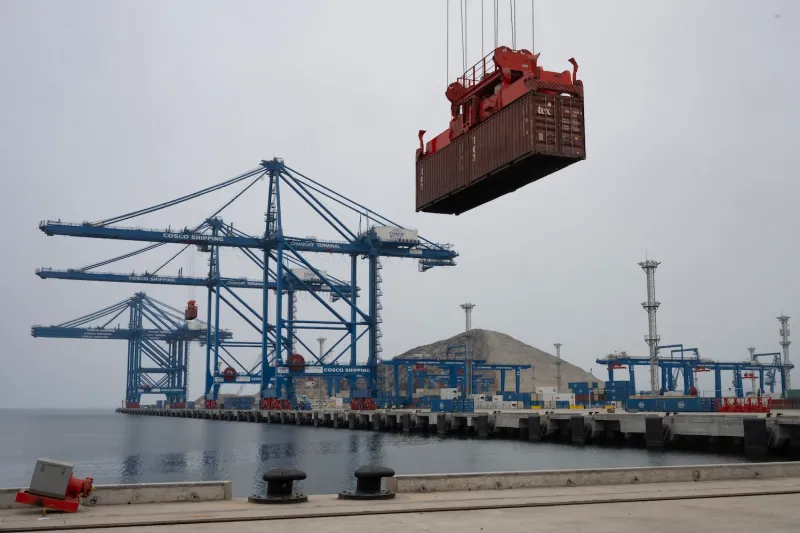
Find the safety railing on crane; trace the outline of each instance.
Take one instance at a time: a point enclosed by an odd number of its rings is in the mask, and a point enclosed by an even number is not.
[[[494,54],[494,49],[470,68],[466,70],[463,75],[457,78],[457,82],[464,86],[466,88],[470,88],[482,82],[486,76],[493,74],[497,69],[496,65],[493,58]]]

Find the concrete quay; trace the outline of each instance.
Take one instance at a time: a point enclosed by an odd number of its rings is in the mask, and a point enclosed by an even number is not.
[[[577,444],[603,443],[624,444],[654,448],[681,448],[739,452],[752,456],[764,455],[769,451],[784,452],[800,450],[800,411],[790,411],[762,414],[704,413],[610,413],[599,410],[557,410],[540,412],[529,410],[497,411],[477,411],[473,413],[436,413],[424,410],[398,409],[363,411],[332,409],[297,411],[174,409],[139,409],[117,408],[118,413],[149,416],[159,416],[259,423],[275,423],[337,428],[434,434],[441,436],[509,437],[535,441],[544,440]]]
[[[396,476],[398,493],[394,500],[366,501],[339,500],[335,495],[310,496],[308,503],[285,505],[256,505],[241,499],[183,500],[171,503],[145,503],[130,505],[87,503],[75,514],[48,513],[44,518],[36,508],[0,510],[0,532],[69,530],[74,531],[109,528],[122,532],[255,531],[289,532],[310,530],[328,532],[375,530],[376,526],[387,533],[437,530],[456,527],[466,531],[549,531],[579,527],[596,532],[642,531],[673,532],[678,528],[701,527],[707,532],[774,531],[796,531],[800,520],[800,463],[766,463],[758,464],[679,467],[472,474],[439,477],[461,478],[454,485],[441,491],[428,491],[419,484],[423,477],[430,488],[436,486],[435,476]],[[525,479],[535,487],[520,488],[514,481]],[[167,499],[173,494],[162,487],[155,489]],[[575,480],[573,485],[566,483],[562,475]],[[469,477],[471,485],[465,487],[463,475]],[[647,482],[662,479],[675,479],[667,482]],[[505,480],[499,485],[494,484],[497,479]]]

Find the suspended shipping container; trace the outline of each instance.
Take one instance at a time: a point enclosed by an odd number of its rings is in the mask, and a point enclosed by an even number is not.
[[[583,84],[576,79],[578,65],[572,60],[574,71],[550,72],[537,66],[538,57],[525,50],[516,50],[500,47],[484,58],[448,87],[446,94],[451,103],[452,119],[449,128],[423,146],[424,131],[420,131],[420,147],[417,152],[416,175],[416,210],[430,213],[459,214],[497,198],[586,158],[584,115]]]

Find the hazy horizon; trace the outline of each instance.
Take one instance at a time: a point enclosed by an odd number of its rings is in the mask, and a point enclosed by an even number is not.
[[[780,351],[777,316],[784,313],[800,321],[796,203],[800,189],[797,152],[800,109],[796,101],[799,76],[790,65],[800,45],[800,3],[785,1],[642,2],[623,0],[536,3],[535,50],[546,70],[566,70],[574,56],[585,87],[587,160],[458,217],[414,212],[414,153],[420,128],[432,135],[447,128],[450,106],[443,93],[462,67],[457,15],[451,11],[449,72],[445,49],[445,2],[218,2],[209,0],[156,2],[81,0],[62,2],[0,0],[0,100],[5,107],[0,127],[0,175],[3,181],[0,245],[4,251],[0,323],[6,344],[0,356],[0,405],[14,407],[119,405],[125,394],[126,342],[31,338],[31,325],[62,323],[143,292],[181,310],[194,297],[204,318],[206,290],[182,287],[37,279],[35,268],[79,268],[142,247],[142,243],[46,236],[37,228],[41,219],[98,220],[162,202],[222,181],[277,155],[301,172],[437,242],[454,244],[458,266],[419,273],[415,261],[383,259],[383,359],[463,331],[463,301],[474,302],[473,327],[496,330],[552,354],[555,341],[563,343],[562,358],[605,379],[594,360],[616,350],[646,356],[645,275],[637,264],[646,258],[662,261],[655,275],[661,343],[698,347],[705,358],[746,361],[750,344],[762,352]],[[192,226],[232,196],[232,190],[128,221],[124,225],[164,228]],[[261,235],[266,201],[263,182],[223,213],[242,232]],[[337,237],[308,212],[287,204],[285,226],[295,236]],[[112,272],[152,271],[177,250],[175,244],[97,269]],[[207,257],[192,247],[161,272],[205,275]],[[189,400],[202,395],[206,351],[195,343],[190,352]],[[236,249],[222,252],[224,275],[258,277],[258,269]],[[479,3],[470,1],[468,64],[481,57]],[[530,3],[519,3],[517,47],[531,46]],[[316,255],[312,263],[345,280],[349,271],[341,256]],[[221,321],[240,340],[253,340],[253,330],[231,311]],[[317,320],[320,307],[303,294],[298,300],[298,315]],[[500,44],[510,44],[507,5],[501,13]],[[486,5],[485,47],[492,41],[490,11]],[[701,375],[700,390],[713,388],[713,375]],[[243,363],[256,360],[258,350],[243,350]],[[648,369],[640,368],[636,381],[648,384]],[[318,331],[302,337],[313,348]],[[361,261],[358,280],[366,284],[366,269]]]

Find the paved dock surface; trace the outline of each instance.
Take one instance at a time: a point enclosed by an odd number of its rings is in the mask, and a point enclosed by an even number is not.
[[[378,522],[374,516],[355,516],[335,519],[293,519],[268,523],[270,533],[295,533],[305,531],[320,533],[374,533],[377,529],[384,533],[437,532],[457,530],[461,533],[485,532],[523,533],[549,533],[560,530],[587,531],[594,533],[646,532],[661,533],[701,529],[705,533],[797,532],[800,521],[797,498],[760,496],[756,497],[721,498],[696,501],[687,500],[663,502],[627,503],[588,506],[573,514],[557,507],[528,509],[481,510],[458,513],[439,512],[384,516]],[[114,529],[121,533],[140,531],[144,533],[166,532],[171,533],[207,533],[216,532],[263,533],[268,526],[263,522],[200,524]],[[85,529],[72,531],[94,531]]]
[[[687,528],[726,532],[753,531],[800,531],[800,477],[783,479],[684,483],[656,483],[639,485],[455,492],[419,494],[399,494],[395,500],[376,502],[342,501],[333,496],[312,496],[307,504],[260,506],[237,500],[211,502],[82,507],[80,512],[72,515],[51,513],[44,520],[37,509],[0,510],[0,531],[77,531],[110,528],[120,532],[139,531],[147,533],[165,532],[258,531],[286,532],[307,531],[330,532],[374,531],[378,528],[384,533],[441,530],[445,528],[459,528],[462,532],[476,531],[550,531],[582,527],[594,533],[627,531],[670,532]]]

